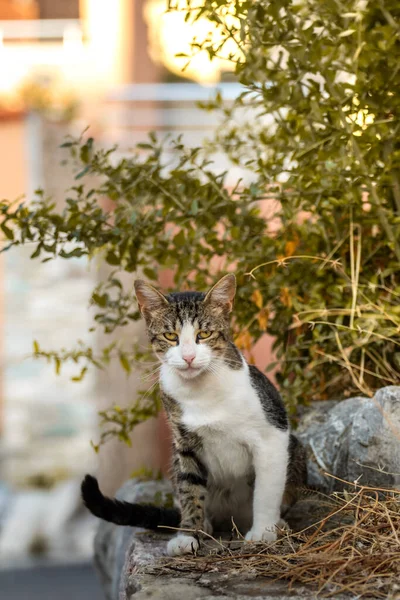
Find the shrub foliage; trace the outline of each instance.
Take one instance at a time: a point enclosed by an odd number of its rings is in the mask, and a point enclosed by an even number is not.
[[[238,344],[247,351],[266,332],[274,336],[280,388],[293,412],[298,403],[359,392],[369,395],[379,386],[400,383],[400,142],[400,4],[395,0],[364,1],[336,0],[191,0],[169,1],[169,10],[185,10],[188,22],[207,18],[215,33],[193,43],[192,52],[207,52],[210,58],[229,55],[244,91],[229,109],[218,95],[203,108],[222,112],[225,120],[212,143],[212,148],[223,150],[233,163],[245,167],[252,182],[226,189],[226,173],[216,174],[209,161],[210,148],[185,148],[180,140],[159,142],[153,134],[128,157],[116,160],[112,150],[97,149],[91,138],[65,142],[80,167],[61,213],[41,191],[32,203],[1,203],[1,227],[11,246],[33,242],[33,260],[101,255],[115,271],[94,290],[91,301],[96,307],[95,323],[109,333],[139,317],[131,289],[124,289],[118,274],[140,270],[155,282],[161,269],[173,269],[176,288],[193,287],[204,289],[215,279],[214,256],[220,257],[219,268],[233,268],[239,277],[234,329]],[[135,348],[121,348],[114,343],[95,356],[89,347],[61,353],[34,350],[54,361],[58,369],[64,359],[80,362],[83,370],[89,365],[104,366],[112,353],[118,353],[123,368],[129,372],[136,357]],[[163,161],[163,144],[172,144],[176,163],[167,170]],[[103,209],[97,199],[106,196],[114,203],[112,213]],[[249,118],[238,125],[234,115],[245,107]],[[138,414],[133,411],[119,423],[122,432],[131,416],[133,425]]]

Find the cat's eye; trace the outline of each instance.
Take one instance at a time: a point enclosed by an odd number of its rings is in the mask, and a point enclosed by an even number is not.
[[[178,334],[177,334],[173,332],[166,332],[163,334],[165,338],[169,341],[178,341],[179,337]]]
[[[212,333],[211,331],[201,330],[200,330],[197,335],[197,338],[201,340],[202,340],[206,339],[210,337]]]

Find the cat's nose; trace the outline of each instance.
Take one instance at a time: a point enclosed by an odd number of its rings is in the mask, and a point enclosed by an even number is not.
[[[190,366],[193,361],[195,357],[195,354],[186,354],[188,355],[184,355],[183,358],[188,365]]]

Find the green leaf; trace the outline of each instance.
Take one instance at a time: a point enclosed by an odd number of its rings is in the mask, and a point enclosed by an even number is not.
[[[71,378],[71,381],[77,382],[81,382],[83,379],[88,369],[86,368],[88,367],[83,367],[81,370],[79,375]]]
[[[144,275],[148,278],[153,281],[156,281],[158,277],[158,275],[155,269],[150,269],[152,268],[145,267],[143,270]]]
[[[86,143],[81,148],[80,153],[80,157],[81,161],[85,164],[88,164],[90,160],[93,143],[93,138],[89,138]]]
[[[63,258],[67,259],[75,257],[80,257],[88,252],[80,248],[76,248],[70,252],[66,252],[64,249],[60,250],[59,255],[62,259]]]
[[[178,247],[182,247],[185,243],[186,242],[185,233],[182,229],[179,233],[174,236],[173,240],[173,244]]]
[[[59,357],[55,357],[55,371],[57,375],[59,375],[61,370],[61,361]]]
[[[129,374],[131,371],[131,365],[129,360],[126,355],[127,354],[121,353],[120,352],[119,357],[120,363],[124,370]]]
[[[106,255],[106,262],[111,265],[118,265],[120,264],[120,260],[116,254],[111,250],[109,250]]]
[[[98,454],[100,449],[100,445],[99,444],[95,444],[91,439],[90,444],[92,448],[95,452],[97,454]]]
[[[339,33],[338,37],[341,38],[347,37],[356,33],[356,29],[349,29]]]
[[[42,248],[42,244],[39,243],[36,249],[30,256],[31,259],[35,259],[36,258],[40,255]]]
[[[91,167],[92,166],[88,165],[83,169],[75,176],[75,180],[78,180],[85,176],[90,170]]]
[[[99,306],[104,308],[107,304],[108,299],[108,295],[106,293],[102,294],[101,295],[95,292],[92,295],[92,301],[98,305]]]
[[[12,240],[14,240],[14,234],[12,230],[4,223],[3,222],[0,226],[7,239]]]

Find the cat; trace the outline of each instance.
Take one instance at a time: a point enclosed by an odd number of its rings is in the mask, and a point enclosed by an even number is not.
[[[234,274],[228,274],[218,281],[207,294],[196,292],[182,292],[165,295],[141,279],[135,282],[136,295],[153,349],[161,363],[159,379],[163,403],[171,428],[173,440],[173,483],[180,509],[127,503],[104,497],[95,478],[87,474],[82,484],[83,502],[94,515],[113,523],[155,529],[160,526],[170,526],[182,529],[168,542],[167,551],[170,556],[196,552],[200,543],[199,532],[232,530],[233,522],[248,541],[274,541],[284,512],[295,502],[299,491],[306,483],[306,464],[304,450],[297,438],[290,432],[287,414],[279,393],[266,376],[253,365],[249,365],[231,339],[230,320],[236,288]]]

